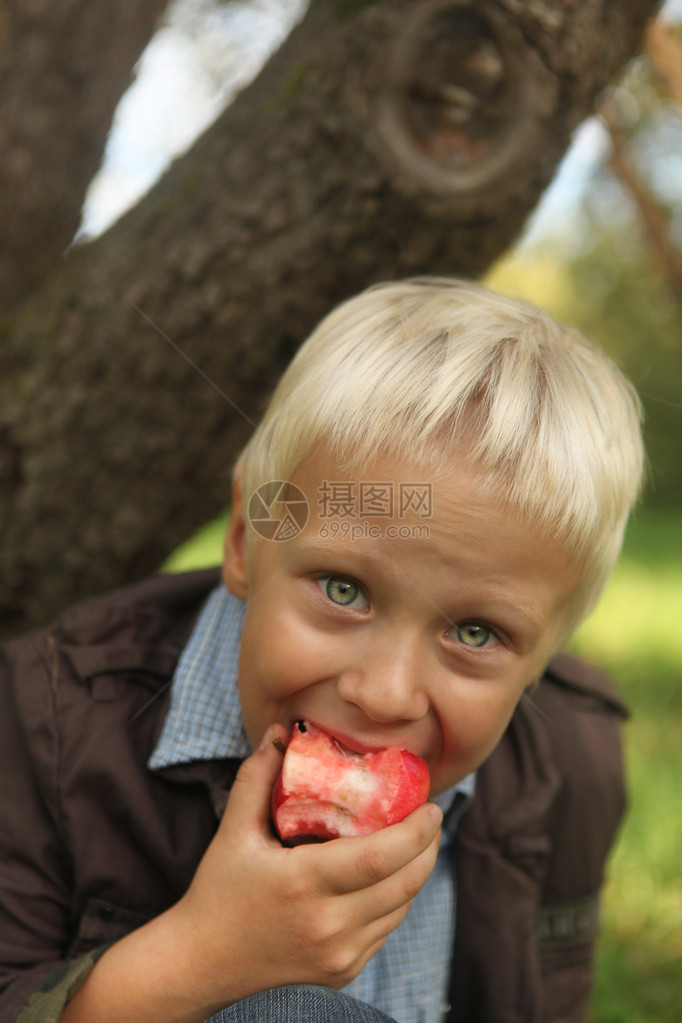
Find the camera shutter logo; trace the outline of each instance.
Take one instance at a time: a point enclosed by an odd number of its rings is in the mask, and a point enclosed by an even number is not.
[[[298,487],[288,481],[276,480],[263,484],[255,490],[250,499],[247,510],[247,518],[253,529],[263,538],[274,541],[284,541],[292,539],[304,528],[309,516],[309,509],[306,497]]]

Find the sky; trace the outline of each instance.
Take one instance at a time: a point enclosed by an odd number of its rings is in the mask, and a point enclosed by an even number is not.
[[[134,81],[121,100],[115,114],[102,166],[87,192],[79,235],[93,236],[100,234],[150,188],[174,158],[184,152],[229,103],[235,94],[255,77],[271,53],[278,47],[307,8],[307,0],[236,0],[222,5],[211,0],[171,0],[165,21],[148,45],[137,65]]]
[[[79,237],[91,237],[100,234],[151,187],[175,156],[181,155],[257,72],[305,12],[308,0],[234,0],[224,5],[211,0],[172,0],[165,20],[138,61],[134,81],[116,110],[101,169],[87,191]],[[569,218],[608,147],[605,133],[594,117],[579,127],[554,179],[528,223],[521,245],[531,245],[551,231],[552,225]],[[666,16],[682,21],[682,0],[668,0],[663,9]]]

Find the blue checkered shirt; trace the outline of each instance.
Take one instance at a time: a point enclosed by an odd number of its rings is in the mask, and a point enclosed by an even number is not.
[[[449,848],[453,842],[458,820],[472,798],[475,779],[472,775],[436,799],[445,814],[441,850],[428,881],[414,901],[407,916],[353,982],[344,989],[346,993],[372,1005],[400,1023],[441,1023],[448,1007],[446,1003],[449,969],[454,940],[456,893]],[[170,707],[160,738],[148,764],[153,769],[199,760],[248,756],[251,750],[242,719],[237,688],[238,657],[245,605],[220,585],[209,597],[177,666],[172,683]]]

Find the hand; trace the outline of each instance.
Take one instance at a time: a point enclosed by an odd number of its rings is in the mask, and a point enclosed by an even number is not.
[[[400,823],[366,837],[338,839],[327,843],[283,848],[270,825],[270,797],[283,757],[271,741],[276,738],[286,741],[284,729],[275,725],[269,732],[263,747],[241,766],[223,819],[185,897],[166,915],[182,939],[185,958],[204,1006],[221,1007],[260,990],[289,983],[314,983],[340,989],[352,980],[403,919],[433,868],[439,845],[441,813],[433,804],[426,804]]]
[[[440,810],[432,803],[421,807],[400,823],[364,838],[346,838],[288,849],[281,846],[270,825],[270,796],[283,757],[270,740],[284,737],[284,729],[275,725],[263,747],[241,766],[222,822],[186,894],[175,906],[109,947],[62,1013],[60,1023],[199,1023],[226,1006],[258,991],[290,983],[312,983],[340,988],[353,979],[404,917],[433,867],[439,844]]]

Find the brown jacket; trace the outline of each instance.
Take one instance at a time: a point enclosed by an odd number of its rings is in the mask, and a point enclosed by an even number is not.
[[[185,891],[218,823],[238,764],[232,761],[198,763],[154,773],[145,767],[167,712],[170,679],[203,601],[219,579],[215,570],[172,577],[160,577],[71,609],[55,626],[10,644],[0,668],[0,1021],[56,1021],[67,997],[86,976],[98,951],[171,905]],[[479,772],[475,801],[460,823],[456,846],[458,913],[451,991],[452,1019],[460,1023],[575,1023],[582,1019],[590,986],[597,902],[606,857],[624,807],[619,725],[625,711],[616,690],[602,674],[564,655],[553,662],[538,690],[521,702],[503,739]]]

